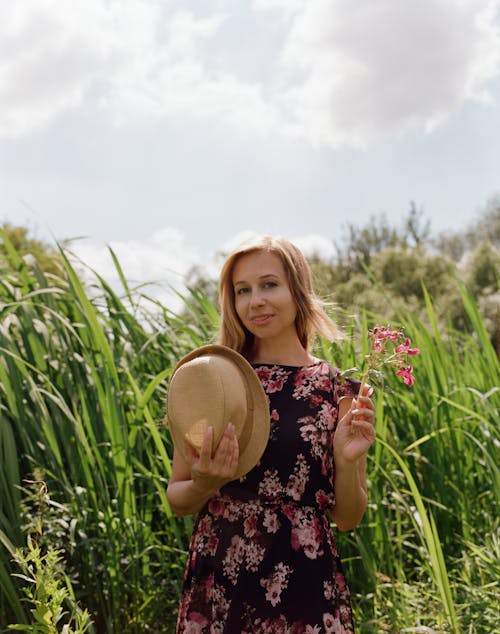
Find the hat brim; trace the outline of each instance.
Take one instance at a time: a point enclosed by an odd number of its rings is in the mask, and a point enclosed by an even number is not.
[[[270,431],[270,417],[268,400],[261,383],[250,363],[239,353],[228,347],[216,344],[208,344],[190,352],[179,361],[172,372],[171,380],[179,368],[190,361],[203,356],[217,355],[227,359],[233,363],[239,371],[246,387],[247,405],[247,425],[245,446],[240,448],[238,464],[234,479],[240,478],[251,470],[259,461],[267,445]],[[174,446],[184,460],[188,463],[187,449],[184,431],[179,429],[169,407],[169,400],[167,394],[167,417]]]

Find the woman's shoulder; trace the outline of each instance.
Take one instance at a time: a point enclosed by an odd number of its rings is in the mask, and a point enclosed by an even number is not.
[[[338,397],[345,396],[356,396],[359,392],[361,385],[361,381],[350,375],[341,369],[327,362],[326,361],[334,390]]]

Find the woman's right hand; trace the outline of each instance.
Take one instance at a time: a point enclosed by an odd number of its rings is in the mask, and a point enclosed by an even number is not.
[[[229,422],[217,447],[212,451],[214,433],[212,427],[206,430],[199,453],[189,445],[184,458],[174,449],[171,475],[167,489],[167,498],[172,511],[180,516],[198,513],[207,500],[211,497],[225,484],[235,478],[239,456],[239,448],[237,436],[233,425]]]
[[[218,491],[226,483],[234,479],[238,465],[239,453],[238,439],[233,424],[229,422],[212,456],[213,437],[214,433],[213,427],[207,427],[199,454],[190,446],[188,447],[190,460],[191,476],[194,487],[200,492],[205,493]]]

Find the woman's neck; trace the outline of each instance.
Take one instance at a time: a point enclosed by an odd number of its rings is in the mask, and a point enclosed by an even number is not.
[[[252,349],[249,356],[252,363],[273,363],[281,365],[290,365],[299,366],[311,364],[317,360],[302,346],[298,338],[286,341],[266,338],[260,339],[255,339]]]

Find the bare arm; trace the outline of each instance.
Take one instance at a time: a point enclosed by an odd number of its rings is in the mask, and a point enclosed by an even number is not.
[[[226,483],[233,479],[237,467],[239,454],[238,442],[233,425],[229,423],[214,453],[212,454],[213,431],[211,427],[207,429],[199,455],[190,449],[190,463],[186,462],[174,449],[172,472],[167,491],[167,497],[173,512],[179,515],[196,514],[212,496]]]
[[[343,531],[349,530],[358,525],[365,511],[367,505],[366,462],[368,449],[375,440],[375,433],[373,424],[374,412],[374,407],[369,395],[369,388],[364,386],[363,393],[354,400],[352,406],[341,418],[335,433],[334,450],[334,456],[336,473],[335,478],[335,493],[336,503],[331,513],[331,517],[339,529]]]
[[[366,508],[368,499],[366,487],[365,467],[366,463],[366,457],[361,459],[356,463],[352,463],[336,464],[335,491],[336,502],[330,516],[341,532],[350,530],[358,525],[362,518]]]

